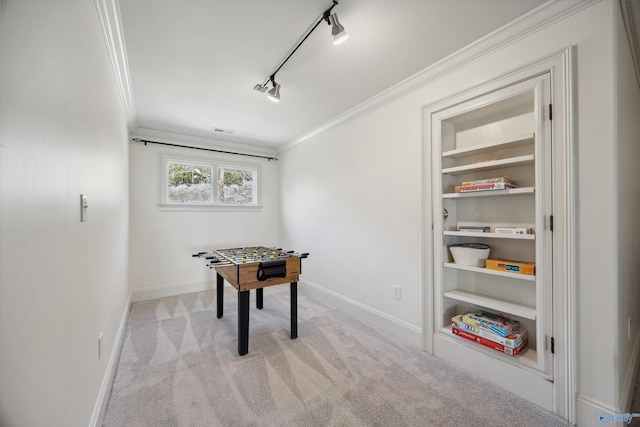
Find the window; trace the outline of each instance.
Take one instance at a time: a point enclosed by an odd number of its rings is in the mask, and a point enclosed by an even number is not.
[[[258,168],[244,165],[227,165],[219,164],[213,161],[196,161],[171,158],[163,156],[164,184],[163,200],[161,205],[180,206],[257,206],[258,184]]]
[[[218,167],[218,203],[226,203],[255,204],[255,193],[256,169],[233,167]]]
[[[213,203],[213,192],[211,175],[212,165],[169,161],[167,165],[168,166],[167,187],[167,202],[172,203]]]

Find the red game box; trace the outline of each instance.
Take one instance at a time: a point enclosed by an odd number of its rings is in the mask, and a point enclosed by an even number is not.
[[[526,338],[522,344],[519,347],[515,348],[508,347],[479,336],[475,335],[460,329],[452,325],[452,332],[453,334],[466,339],[472,341],[510,356],[515,356],[520,353],[527,343]]]
[[[473,326],[464,322],[461,315],[457,315],[452,318],[452,326],[472,334],[511,348],[517,348],[524,342],[527,340],[527,330],[521,329],[506,337],[496,334],[485,328],[478,326]]]

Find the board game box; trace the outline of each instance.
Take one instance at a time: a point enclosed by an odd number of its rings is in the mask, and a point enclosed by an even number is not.
[[[511,188],[518,188],[508,177],[504,176],[502,177],[498,177],[478,180],[464,181],[455,187],[455,192],[471,192],[476,191],[499,190]]]
[[[458,227],[458,231],[463,232],[486,232],[486,233],[490,232],[491,228],[488,226],[468,226],[462,225]]]
[[[522,227],[495,227],[494,232],[498,234],[513,234],[518,235],[533,234],[533,230],[532,228]]]
[[[518,261],[502,259],[486,259],[486,268],[489,269],[528,275],[535,275],[535,263],[533,262]]]
[[[490,340],[508,347],[515,348],[519,347],[522,343],[527,341],[527,334],[526,330],[522,329],[506,337],[503,337],[490,331],[482,327],[469,325],[462,320],[462,314],[454,317],[451,320],[453,325],[459,329]]]
[[[458,328],[452,323],[452,333],[460,337],[497,351],[510,356],[515,356],[520,353],[527,343],[526,339],[519,347],[513,348],[500,344],[479,336],[477,336],[468,332]]]
[[[501,182],[495,183],[477,184],[461,185],[455,186],[455,192],[472,192],[476,191],[499,190],[514,188],[518,188],[515,185]]]
[[[514,182],[510,180],[510,176],[500,176],[502,177],[498,177],[483,179],[473,180],[469,180],[461,182],[460,185],[472,185],[492,183],[503,183],[514,184]]]
[[[502,316],[480,310],[475,310],[462,314],[462,320],[471,326],[482,327],[489,330],[494,333],[504,337],[508,336],[519,331],[520,322]]]

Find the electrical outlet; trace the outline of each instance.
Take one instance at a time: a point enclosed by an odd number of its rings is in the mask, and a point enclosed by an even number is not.
[[[101,342],[103,337],[103,333],[101,332],[98,336],[98,360],[102,359],[101,358],[101,349],[102,347]]]
[[[393,296],[395,299],[400,300],[401,298],[401,287],[396,285],[394,285],[393,288]]]

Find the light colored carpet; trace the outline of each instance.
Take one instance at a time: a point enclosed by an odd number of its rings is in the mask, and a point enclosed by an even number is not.
[[[133,304],[103,426],[457,426],[564,426],[569,425],[555,415],[493,385],[455,368],[447,363],[367,325],[300,292],[298,299],[299,326],[298,339],[289,339],[289,291],[285,285],[265,289],[263,310],[256,310],[253,292],[251,301],[249,355],[237,355],[237,303],[235,291],[230,287],[225,294],[224,318],[216,319],[215,291],[200,292]]]

